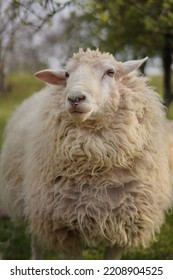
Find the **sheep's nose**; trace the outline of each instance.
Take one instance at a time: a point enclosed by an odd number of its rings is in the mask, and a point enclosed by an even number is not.
[[[86,98],[86,96],[84,95],[80,95],[76,96],[70,96],[67,98],[69,102],[71,105],[71,106],[76,107],[80,102],[85,100]]]

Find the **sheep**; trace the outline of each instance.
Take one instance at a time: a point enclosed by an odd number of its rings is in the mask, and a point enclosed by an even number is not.
[[[38,72],[34,75],[48,85],[42,90],[23,102],[16,111],[7,125],[2,149],[0,166],[1,192],[2,201],[12,218],[23,218],[27,220],[30,233],[33,237],[33,258],[41,258],[37,245],[50,247],[63,252],[70,258],[79,258],[82,249],[83,243],[92,246],[105,245],[104,259],[119,259],[126,250],[136,248],[140,246],[146,247],[154,239],[165,219],[165,214],[171,206],[173,200],[172,181],[172,168],[170,153],[171,138],[169,124],[165,116],[165,109],[158,94],[147,84],[147,79],[136,71],[147,59],[118,62],[110,53],[102,53],[98,50],[80,49],[78,53],[74,54],[67,64],[65,70],[57,71],[49,69]]]

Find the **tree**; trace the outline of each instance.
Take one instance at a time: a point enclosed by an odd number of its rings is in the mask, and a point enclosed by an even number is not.
[[[116,55],[117,58],[122,57],[125,59],[140,58],[147,55],[151,57],[159,56],[162,60],[164,75],[164,92],[165,104],[168,106],[173,99],[173,91],[171,85],[171,70],[173,50],[173,0],[110,0],[85,0],[81,1],[77,0],[72,1],[44,0],[30,0],[26,1],[14,0],[9,0],[8,2],[8,19],[15,21],[19,20],[23,25],[31,27],[33,34],[44,29],[45,25],[50,32],[50,25],[54,16],[63,10],[68,6],[72,7],[70,16],[61,22],[61,33],[59,28],[57,28],[58,31],[54,31],[53,36],[47,35],[48,40],[53,44],[59,40],[59,45],[63,46],[63,52],[71,53],[80,47],[98,47],[104,51],[108,51]],[[1,56],[1,48],[0,48],[0,58]],[[0,61],[3,62],[3,57]],[[62,28],[62,22],[64,25]],[[0,46],[2,45],[0,40]]]
[[[51,23],[53,16],[59,13],[72,3],[72,0],[60,1],[62,0],[30,0],[26,1],[16,0],[11,0],[10,6],[10,9],[14,9],[17,11],[17,15],[19,18],[22,24],[27,25],[32,27],[36,32],[41,29],[46,25],[52,24]]]
[[[5,68],[6,56],[7,52],[9,49],[12,50],[12,45],[11,43],[15,33],[16,27],[15,16],[15,12],[14,10],[8,11],[8,2],[6,2],[2,0],[0,0],[0,93],[4,91],[5,87]]]
[[[12,69],[22,69],[22,64],[26,70],[30,68],[35,69],[34,65],[39,64],[39,59],[41,51],[41,48],[35,47],[33,43],[33,39],[37,34],[43,30],[45,26],[49,26],[54,15],[58,13],[71,3],[71,1],[65,1],[61,3],[63,1],[49,0],[30,0],[26,1],[14,0],[0,0],[0,94],[4,92],[5,88],[5,74],[7,70]]]

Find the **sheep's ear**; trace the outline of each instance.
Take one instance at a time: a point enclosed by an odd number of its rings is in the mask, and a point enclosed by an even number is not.
[[[148,58],[148,57],[143,58],[145,59],[137,60],[133,60],[122,63],[120,71],[118,72],[118,76],[121,77],[130,73],[133,71],[137,70]]]
[[[40,72],[35,73],[35,77],[36,77],[41,80],[49,84],[56,85],[61,84],[65,84],[66,82],[67,76],[67,72],[63,71],[64,70],[60,71],[56,71],[49,69],[45,69],[47,70],[38,71]]]

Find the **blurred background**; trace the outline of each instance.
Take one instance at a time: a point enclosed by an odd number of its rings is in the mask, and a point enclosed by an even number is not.
[[[111,52],[117,60],[124,61],[132,59],[138,59],[148,56],[150,57],[141,70],[146,75],[150,78],[149,84],[156,88],[157,92],[161,95],[166,106],[168,118],[173,119],[173,4],[173,0],[74,0],[68,1],[58,0],[0,0],[0,148],[3,140],[3,130],[8,119],[18,104],[27,97],[44,86],[43,84],[34,78],[34,72],[47,68],[57,69],[63,67],[70,56],[80,48],[98,48],[102,51]],[[26,225],[19,223],[13,223],[0,211],[0,253],[4,259],[30,259],[30,235],[25,235]],[[173,213],[168,213],[165,224],[155,242],[147,249],[140,249],[134,252],[130,252],[123,256],[124,259],[173,259]],[[84,246],[83,255],[85,259],[101,259],[103,255],[103,247],[90,249]],[[60,258],[57,254],[46,252],[45,258],[49,259]]]

